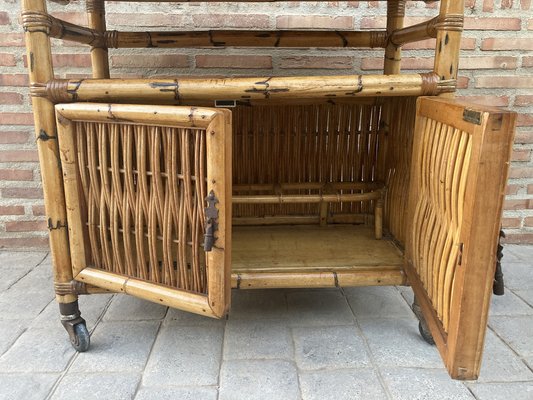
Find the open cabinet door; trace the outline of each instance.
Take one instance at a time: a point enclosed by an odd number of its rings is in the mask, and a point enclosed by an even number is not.
[[[418,98],[411,171],[409,202],[409,232],[406,247],[406,272],[427,323],[450,375],[456,379],[476,379],[479,373],[495,267],[496,249],[513,136],[515,114],[497,109],[459,102],[450,98]]]
[[[228,110],[184,107],[75,103],[56,105],[56,112],[68,221],[69,238],[74,280],[83,284],[124,293],[183,310],[217,318],[227,315],[230,299],[231,213],[231,114]]]

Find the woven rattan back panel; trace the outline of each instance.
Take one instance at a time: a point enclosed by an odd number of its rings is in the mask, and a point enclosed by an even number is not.
[[[206,141],[204,129],[178,128],[111,123],[75,122],[75,142],[77,146],[82,217],[87,226],[86,235],[87,261],[93,267],[173,287],[206,294],[206,269],[205,254],[202,248],[204,229],[204,207],[206,194]]]
[[[380,128],[382,109],[381,105],[367,104],[342,104],[334,105],[326,104],[318,105],[283,105],[240,107],[234,109],[233,127],[234,131],[233,151],[233,185],[300,183],[371,182],[384,179],[384,144],[385,136]],[[234,206],[233,213],[234,217],[261,217],[271,215],[317,215],[319,211],[319,204],[248,204]],[[330,204],[330,213],[371,213],[373,209],[373,201]],[[317,191],[297,189],[286,193],[295,194],[313,194]],[[234,190],[234,194],[247,195],[251,192]],[[344,193],[361,193],[362,191],[344,190]]]

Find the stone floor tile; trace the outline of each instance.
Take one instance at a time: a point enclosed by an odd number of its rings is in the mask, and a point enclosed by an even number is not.
[[[0,281],[0,292],[5,291],[31,271],[35,267],[30,265],[14,267],[12,266],[1,264],[0,267],[0,275],[2,278]]]
[[[60,374],[16,373],[4,374],[0,372],[0,399],[5,400],[41,400],[46,398]]]
[[[242,319],[246,320],[257,319],[282,319],[287,317],[287,290],[233,290],[232,293],[230,319]]]
[[[7,291],[0,293],[0,321],[8,319],[23,320],[31,320],[41,313],[54,298],[54,293],[50,290],[34,290],[30,291],[20,290],[13,286]]]
[[[204,386],[217,384],[222,353],[223,328],[218,328],[201,326],[195,327],[184,327],[177,325],[168,324],[161,329],[154,346],[143,376],[143,385],[148,386]]]
[[[506,290],[504,295],[500,296],[492,296],[490,308],[490,315],[494,316],[505,315],[533,315],[533,307],[532,307],[517,296],[510,290]]]
[[[342,370],[329,370],[310,372],[301,372],[300,377],[301,391],[303,400],[355,400],[386,399],[386,394],[374,370],[356,369],[344,369]]]
[[[468,383],[468,386],[475,395],[477,400],[529,400],[533,399],[533,381],[527,382],[501,383]]]
[[[377,287],[372,286],[368,287],[361,287],[349,288],[344,290],[347,298],[356,318],[386,318],[390,317],[403,318],[415,318],[414,314],[401,295],[395,287]]]
[[[64,370],[75,352],[63,330],[52,330],[45,328],[32,328],[25,331],[10,348],[0,359],[0,371],[19,372],[60,372]]]
[[[407,304],[410,309],[412,305],[414,300],[414,293],[411,287],[407,286],[398,286],[396,288],[402,296]]]
[[[221,370],[219,396],[219,400],[299,400],[300,396],[296,369],[293,363],[281,360],[233,360],[229,361],[224,361]]]
[[[487,330],[485,341],[485,349],[484,349],[479,381],[489,382],[492,381],[516,381],[533,380],[533,374],[521,359],[502,341],[491,331]]]
[[[533,288],[529,289],[519,290],[516,290],[514,291],[517,296],[527,303],[532,307],[533,307]]]
[[[247,321],[243,320],[230,320],[226,325],[224,344],[224,359],[292,359],[294,354],[293,342],[291,333],[289,328],[285,322],[268,321],[258,320]]]
[[[308,290],[288,292],[287,295],[289,313],[288,318],[291,326],[320,326],[349,325],[354,324],[355,319],[346,299],[339,290],[323,290],[306,291]]]
[[[357,334],[356,326],[335,326],[331,327],[320,327],[294,328],[293,330],[295,345],[295,357],[298,367],[305,370],[313,370],[325,368],[347,368],[370,367],[371,363],[370,359],[366,350],[363,338]]]
[[[0,265],[4,266],[8,266],[13,269],[24,269],[31,270],[36,266],[44,262],[48,255],[48,252],[42,251],[0,251]]]
[[[507,263],[503,265],[503,269],[505,286],[512,290],[516,290],[533,289],[533,265],[531,261],[532,254],[529,261],[525,262],[517,263]]]
[[[225,318],[219,319],[212,318],[180,310],[173,308],[169,308],[164,320],[164,324],[171,323],[169,324],[184,326],[205,326],[220,327],[224,327],[226,320]]]
[[[506,252],[510,253],[511,256],[516,258],[524,262],[530,262],[533,254],[533,245],[504,245],[504,260],[505,262]]]
[[[160,322],[154,321],[139,321],[131,322],[124,321],[120,322],[101,322],[91,336],[91,346],[88,352],[79,353],[68,371],[74,372],[121,372],[142,371],[146,363],[157,334]]]
[[[27,327],[28,321],[7,320],[0,322],[0,356],[6,352],[17,339],[25,330]]]
[[[92,400],[103,400],[107,399],[120,400],[131,400],[134,396],[138,385],[141,378],[140,374],[132,373],[112,373],[106,372],[104,373],[95,373],[87,374],[69,373],[64,376],[56,388],[51,399],[54,400],[71,400],[75,399]]]
[[[12,288],[17,288],[23,291],[37,291],[46,290],[52,293],[54,292],[53,287],[53,272],[51,266],[43,263],[37,266],[13,285]]]
[[[501,316],[499,317],[491,317],[489,321],[490,327],[513,349],[522,357],[533,356],[533,342],[532,338],[533,326],[533,316],[517,316],[511,317]]]
[[[394,400],[469,400],[474,398],[464,384],[460,381],[451,379],[445,369],[402,368],[383,368],[381,371],[383,378]]]
[[[173,388],[148,388],[144,387],[140,389],[135,397],[135,400],[217,400],[218,391],[217,391],[216,387],[195,387]]]
[[[160,320],[164,318],[167,311],[167,307],[142,299],[127,295],[122,294],[115,296],[106,312],[103,321],[117,321],[140,320]]]
[[[442,361],[436,348],[426,343],[419,334],[417,320],[413,319],[394,319],[366,319],[361,321],[360,324],[371,350],[371,355],[377,362],[381,366],[424,367],[422,368],[442,367]]]

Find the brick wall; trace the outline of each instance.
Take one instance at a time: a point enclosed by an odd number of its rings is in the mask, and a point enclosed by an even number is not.
[[[533,0],[466,0],[467,6],[458,95],[478,102],[511,108],[519,113],[518,124],[503,222],[506,229],[508,243],[533,243]],[[0,179],[0,247],[39,247],[47,244],[40,176],[32,129],[32,117],[26,77],[23,37],[18,21],[19,5],[18,0],[0,0]],[[188,29],[229,28],[283,29],[287,28],[366,29],[385,27],[385,2],[285,2],[241,4],[108,3],[108,28],[131,29],[133,25],[140,29],[149,29],[162,24]],[[205,75],[234,75],[273,74],[277,75],[375,73],[382,67],[382,50],[281,50],[235,48],[226,50],[220,49],[112,50],[110,56],[114,76],[184,75],[190,73]],[[90,61],[87,49],[68,42],[54,41],[56,73],[59,77],[88,77]],[[406,70],[431,69],[434,41],[429,40],[406,47],[402,67]],[[50,11],[58,17],[72,22],[85,24],[84,2],[79,1],[66,6],[50,4]],[[407,23],[418,22],[436,14],[437,4],[410,2]]]

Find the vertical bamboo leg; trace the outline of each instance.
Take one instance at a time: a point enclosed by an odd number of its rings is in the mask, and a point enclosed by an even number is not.
[[[54,106],[48,99],[41,97],[33,97],[32,101],[37,147],[39,155],[46,213],[47,217],[54,279],[56,289],[67,284],[73,280],[69,248],[65,200],[64,196],[56,131]],[[22,0],[22,18],[25,34],[30,84],[39,83],[44,83],[54,78],[49,35],[49,25],[46,18],[47,10],[44,0]],[[67,330],[74,345],[77,340],[75,331],[83,332],[85,325],[78,308],[77,295],[72,292],[56,290],[56,299],[60,307],[61,319]]]
[[[86,7],[89,27],[103,33],[106,31],[105,12],[105,4],[104,0],[86,0]],[[110,78],[109,68],[108,51],[108,48],[93,47],[91,49],[91,58],[93,78],[100,79]]]
[[[395,30],[403,27],[406,0],[389,0],[387,3],[387,35],[391,33]],[[388,75],[391,74],[400,74],[401,58],[401,48],[388,41],[385,51],[384,68],[384,74]]]
[[[437,24],[437,35],[434,68],[434,72],[443,80],[456,79],[457,77],[461,37],[462,33],[462,28],[450,23]],[[440,8],[440,18],[445,19],[448,17],[457,17],[462,19],[464,11],[464,0],[442,0]],[[453,97],[455,93],[447,93],[442,95],[448,97]]]

